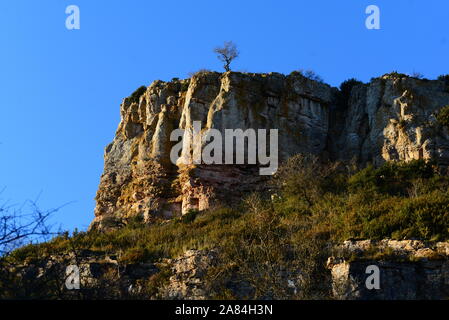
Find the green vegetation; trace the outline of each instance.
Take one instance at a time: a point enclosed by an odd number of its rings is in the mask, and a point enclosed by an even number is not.
[[[449,85],[449,74],[447,75],[440,75],[437,79],[444,82],[447,85]]]
[[[141,86],[133,92],[128,98],[131,104],[132,103],[137,103],[139,102],[139,98],[144,94],[147,88],[145,86]]]
[[[426,79],[422,73],[415,71],[410,75],[410,76],[417,79],[424,80],[429,80],[427,79]]]
[[[375,193],[380,193],[394,195],[407,195],[413,183],[419,179],[427,179],[427,181],[434,176],[434,169],[432,163],[421,161],[412,161],[408,163],[399,163],[389,162],[378,168],[374,168],[372,165],[368,165],[366,168],[348,178],[348,188],[352,194],[356,194],[358,191],[365,190]]]
[[[407,78],[408,76],[407,74],[396,72],[398,71],[394,71],[390,73],[383,76],[389,76],[393,78]]]
[[[196,76],[200,76],[204,74],[210,73],[214,72],[208,69],[202,68],[197,71],[193,72],[189,72],[188,75],[189,78],[192,78]]]
[[[352,90],[355,86],[363,85],[363,82],[360,81],[354,78],[352,78],[343,82],[340,86],[340,90],[337,96],[337,103],[336,103],[338,108],[343,109],[347,108],[351,94]]]
[[[290,75],[300,75],[311,80],[321,83],[325,83],[324,82],[323,78],[316,73],[312,70],[306,70],[298,69],[300,70],[296,70],[290,73]]]
[[[3,259],[3,263],[30,263],[49,256],[69,252],[75,248],[117,255],[119,263],[157,262],[164,258],[175,258],[188,249],[217,249],[219,262],[209,269],[206,280],[211,292],[216,292],[216,298],[329,298],[329,273],[325,269],[325,262],[333,245],[348,239],[419,239],[435,241],[449,240],[449,177],[440,175],[433,164],[423,161],[413,161],[406,163],[387,163],[377,168],[369,166],[361,170],[349,165],[323,162],[315,156],[294,156],[280,168],[273,179],[270,194],[252,194],[234,208],[221,207],[202,212],[192,211],[183,217],[146,226],[136,219],[120,229],[108,233],[90,232],[79,232],[73,236],[63,235],[43,244],[26,246],[17,250]],[[169,276],[170,272],[166,270],[148,279],[147,291],[156,296],[158,288]],[[285,286],[285,279],[301,270],[301,285],[303,290],[296,292]],[[251,287],[246,296],[235,297],[229,288],[234,285]]]
[[[437,120],[440,124],[449,128],[449,104],[448,106],[444,106],[444,107],[440,109],[437,115]]]
[[[324,218],[316,227],[326,231],[328,238],[338,242],[349,239],[376,239],[391,238],[400,240],[408,238],[417,238],[425,240],[449,240],[449,177],[439,175],[432,164],[421,161],[412,161],[408,163],[387,163],[377,169],[371,166],[355,173],[350,173],[350,169],[334,164],[320,165],[320,172],[316,169],[310,170],[310,164],[299,170],[302,165],[294,164],[285,174],[283,192],[278,207],[281,212],[295,213],[299,216],[306,215],[312,218]],[[312,162],[301,160],[299,164]],[[289,161],[295,161],[295,157]]]

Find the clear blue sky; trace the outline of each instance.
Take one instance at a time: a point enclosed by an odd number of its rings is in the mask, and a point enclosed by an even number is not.
[[[51,208],[73,201],[53,218],[66,229],[85,229],[93,218],[94,198],[103,166],[103,149],[112,140],[119,121],[120,100],[142,84],[148,85],[155,79],[169,80],[173,77],[186,77],[189,72],[204,68],[220,70],[221,65],[211,50],[225,40],[232,40],[238,44],[242,56],[233,65],[235,70],[254,72],[275,72],[288,73],[295,69],[313,69],[329,83],[336,86],[347,78],[355,77],[364,81],[393,70],[405,73],[419,72],[430,78],[449,73],[449,0],[370,0],[340,0],[214,1],[88,0],[2,0],[0,6],[0,120],[0,187],[6,187],[0,198],[19,204],[41,193],[39,204],[43,208]],[[371,4],[379,5],[381,12],[381,30],[366,30],[365,25],[365,8]],[[72,4],[78,5],[81,12],[81,29],[69,31],[65,27],[65,8]]]

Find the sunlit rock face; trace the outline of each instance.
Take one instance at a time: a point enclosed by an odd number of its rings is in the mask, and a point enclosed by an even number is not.
[[[407,161],[415,159],[435,159],[441,167],[449,166],[449,139],[448,130],[437,122],[436,115],[442,107],[449,104],[449,89],[443,81],[432,81],[394,75],[387,75],[373,80],[368,85],[360,85],[353,88],[346,110],[341,111],[340,118],[340,129],[339,134],[331,137],[331,151],[335,159],[347,159],[353,156],[363,163],[369,162],[380,164],[386,161]]]
[[[211,128],[217,129],[224,134],[224,129],[278,129],[279,161],[301,152],[320,154],[326,149],[329,122],[328,115],[334,89],[327,85],[310,80],[298,74],[287,76],[274,73],[269,74],[223,73],[206,72],[197,74],[190,79],[167,82],[157,81],[151,84],[137,102],[126,97],[121,105],[121,120],[113,142],[105,149],[105,166],[96,199],[95,219],[91,227],[106,228],[127,217],[142,215],[147,222],[157,217],[168,218],[183,214],[192,209],[199,210],[206,209],[215,202],[232,202],[239,199],[247,193],[264,187],[266,177],[259,175],[259,165],[201,164],[190,165],[174,164],[170,159],[170,151],[177,141],[170,141],[170,135],[175,128],[191,129],[194,121],[200,121],[203,130]],[[191,152],[187,145],[183,147],[182,155]]]
[[[121,120],[113,142],[105,148],[105,166],[96,198],[95,218],[90,228],[106,229],[117,226],[132,216],[142,216],[147,223],[159,218],[168,219],[184,214],[192,210],[203,210],[215,204],[233,204],[250,192],[266,189],[268,176],[260,175],[260,165],[214,164],[210,165],[173,163],[169,155],[178,141],[171,141],[170,136],[174,129],[191,129],[196,121],[200,121],[202,130],[217,129],[225,136],[225,129],[255,129],[278,129],[278,155],[280,163],[294,154],[311,153],[335,160],[356,160],[360,163],[420,159],[435,159],[442,166],[449,166],[449,134],[447,129],[437,123],[435,116],[440,108],[449,104],[449,90],[443,81],[429,81],[396,75],[388,75],[354,87],[348,100],[337,105],[339,90],[325,84],[311,80],[295,72],[287,76],[276,73],[267,74],[202,72],[194,75],[191,79],[153,82],[139,98],[125,98],[121,105]],[[182,157],[192,154],[192,150],[183,138]]]

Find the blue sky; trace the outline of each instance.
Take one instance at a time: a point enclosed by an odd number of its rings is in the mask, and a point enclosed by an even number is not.
[[[0,196],[2,200],[19,204],[40,194],[39,206],[46,209],[72,202],[52,218],[65,229],[85,229],[93,218],[94,198],[103,166],[103,149],[112,140],[119,121],[119,103],[141,84],[148,85],[155,79],[168,80],[174,77],[185,78],[188,73],[203,68],[220,70],[222,66],[211,51],[225,40],[234,40],[242,53],[232,66],[234,70],[253,72],[275,72],[288,73],[296,69],[313,69],[334,87],[352,76],[367,82],[372,77],[395,70],[405,73],[419,72],[430,78],[449,73],[449,0],[393,0],[346,0],[342,1],[326,0],[303,1],[299,0],[218,1],[212,0],[171,1],[133,0],[124,1],[86,0],[2,0],[0,7],[0,122],[0,188],[6,188]],[[365,8],[372,3],[380,7],[381,30],[366,30],[365,25]],[[65,8],[73,4],[79,6],[81,14],[81,30],[67,30]]]

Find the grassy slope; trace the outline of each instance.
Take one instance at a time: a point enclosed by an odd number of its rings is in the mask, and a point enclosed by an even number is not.
[[[286,293],[279,275],[285,270],[304,270],[307,290],[302,293],[309,297],[323,295],[328,288],[321,288],[325,260],[329,254],[328,244],[337,243],[349,238],[362,239],[377,239],[388,238],[399,239],[416,238],[425,240],[440,241],[449,239],[449,177],[438,175],[432,164],[419,161],[403,164],[390,163],[376,169],[370,166],[360,171],[353,170],[340,164],[322,164],[315,158],[298,156],[291,159],[279,172],[273,183],[274,196],[254,194],[234,208],[215,208],[202,213],[192,212],[182,218],[145,226],[137,219],[132,220],[126,227],[106,234],[94,232],[60,236],[46,243],[26,246],[15,251],[4,260],[18,263],[68,251],[74,247],[118,255],[120,261],[124,263],[147,261],[158,261],[162,258],[173,258],[188,249],[220,248],[220,264],[210,269],[209,279],[216,279],[210,284],[221,297],[229,297],[224,284],[217,280],[236,273],[241,280],[257,288],[252,298],[265,297],[269,291],[272,297],[284,297]]]

